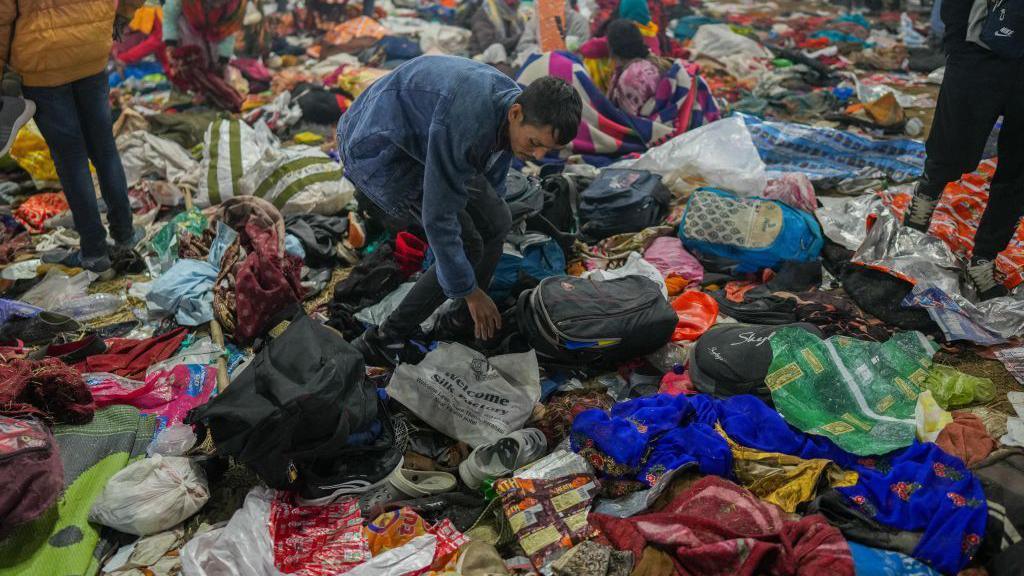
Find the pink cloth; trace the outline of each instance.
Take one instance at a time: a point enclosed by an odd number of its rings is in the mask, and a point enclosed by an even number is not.
[[[643,254],[644,259],[657,268],[663,277],[678,276],[684,278],[692,283],[700,283],[703,279],[703,268],[699,261],[685,250],[680,239],[674,236],[665,236],[655,239]]]
[[[817,207],[817,201],[813,185],[807,176],[801,173],[785,173],[778,178],[769,181],[762,194],[764,198],[776,200],[799,210],[814,213]]]
[[[632,62],[614,76],[609,93],[609,98],[613,104],[624,112],[632,116],[646,116],[653,111],[655,97],[660,80],[661,73],[655,64],[646,59],[639,59]]]

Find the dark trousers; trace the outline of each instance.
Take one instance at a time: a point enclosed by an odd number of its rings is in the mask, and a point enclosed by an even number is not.
[[[990,52],[981,50],[964,53],[951,53],[948,58],[931,132],[926,145],[927,154],[924,177],[918,192],[931,198],[939,197],[947,183],[959,179],[962,174],[974,171],[980,161],[988,137],[999,116],[1004,116],[998,142],[998,166],[991,185],[988,205],[980,221],[975,240],[974,257],[991,260],[1006,247],[1024,213],[1024,59],[1012,60],[1000,59]]]
[[[34,119],[49,148],[64,192],[72,212],[75,227],[80,236],[82,256],[88,260],[107,255],[106,232],[101,220],[89,165],[90,159],[97,172],[102,196],[106,204],[111,235],[118,242],[129,242],[132,237],[132,214],[128,197],[126,177],[113,135],[109,99],[109,87],[106,72],[54,87],[23,87],[25,97],[35,102],[37,108]]]
[[[512,224],[510,211],[506,203],[484,179],[477,178],[467,186],[469,196],[466,208],[459,213],[462,243],[468,259],[474,268],[477,285],[485,289],[489,286],[501,256],[504,242]],[[406,337],[414,334],[421,324],[447,299],[437,277],[436,263],[418,278],[413,287],[382,327],[387,334],[398,337]],[[404,229],[410,222],[388,216],[366,196],[357,191],[356,198],[361,208],[369,219],[393,232]],[[468,310],[461,303],[458,313],[468,315]],[[420,218],[417,213],[409,218]]]

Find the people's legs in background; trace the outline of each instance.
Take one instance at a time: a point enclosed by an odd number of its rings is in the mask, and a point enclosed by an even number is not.
[[[72,213],[74,224],[80,238],[81,252],[70,255],[60,261],[73,265],[78,265],[97,272],[104,272],[111,267],[106,242],[106,231],[101,221],[89,166],[89,152],[79,115],[72,83],[54,87],[24,87],[25,97],[35,101],[37,109],[34,119],[49,148],[62,187]]]
[[[963,173],[973,171],[979,162],[988,136],[1003,108],[1006,80],[998,77],[1001,68],[998,59],[993,56],[972,54],[952,54],[948,59],[930,134],[926,144],[926,157],[923,177],[918,186],[904,220],[906,225],[924,232],[928,229],[932,214],[946,185],[960,178]]]
[[[1005,249],[1016,230],[1024,210],[1024,61],[1017,61],[1006,71],[1017,85],[1008,93],[1003,111],[1003,123],[998,140],[998,157],[997,168],[990,187],[989,200],[977,230],[969,275],[983,299],[1001,295],[1005,292],[994,272],[994,261],[998,253]]]
[[[364,0],[363,5],[363,16],[373,17],[375,5],[375,0]]]
[[[109,86],[106,74],[102,73],[71,83],[73,91],[80,124],[89,158],[96,170],[102,196],[107,206],[107,219],[111,235],[119,248],[133,248],[133,221],[125,172],[112,132],[112,123],[109,99]]]

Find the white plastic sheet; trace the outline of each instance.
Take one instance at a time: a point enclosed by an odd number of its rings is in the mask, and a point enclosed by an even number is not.
[[[198,182],[198,164],[184,148],[175,142],[144,131],[139,130],[118,137],[116,142],[122,161],[129,186],[134,185],[145,176],[150,175],[177,185],[195,186]]]
[[[369,561],[345,573],[348,576],[403,576],[407,574],[416,574],[430,566],[433,560],[437,543],[437,537],[432,534],[425,534],[413,539],[404,545],[385,551]]]
[[[274,565],[272,541],[268,525],[271,505],[274,498],[274,491],[264,487],[257,487],[249,492],[241,509],[236,512],[225,526],[197,536],[187,543],[181,550],[182,572],[185,576],[284,576]]]
[[[699,54],[715,58],[720,58],[735,55],[740,55],[750,58],[771,58],[771,53],[755,40],[735,33],[727,24],[706,24],[699,27],[692,41],[692,49]]]
[[[110,479],[101,495],[94,503],[89,516],[90,521],[128,533],[143,536],[154,534],[171,528],[196,513],[210,499],[206,480],[198,466],[188,458],[155,456],[140,460],[121,470]]]
[[[661,175],[665,184],[671,189],[681,192],[700,184],[723,188],[742,196],[753,196],[761,194],[767,183],[765,168],[742,117],[733,116],[684,133],[646,152],[633,163],[620,163],[622,167],[647,170]]]
[[[23,294],[19,300],[46,310],[52,310],[58,307],[63,303],[86,296],[87,287],[99,276],[90,271],[85,271],[73,276],[69,276],[56,268],[49,270],[41,282]]]

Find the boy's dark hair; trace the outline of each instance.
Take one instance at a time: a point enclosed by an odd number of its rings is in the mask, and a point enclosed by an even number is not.
[[[614,21],[609,25],[607,33],[607,40],[612,55],[623,60],[630,60],[647,57],[650,52],[641,32],[634,22],[626,19],[619,19]]]
[[[581,120],[582,110],[582,102],[580,96],[571,85],[559,78],[548,76],[536,80],[526,87],[516,100],[522,107],[525,123],[535,126],[552,126],[554,139],[561,147],[567,144],[575,138]]]

